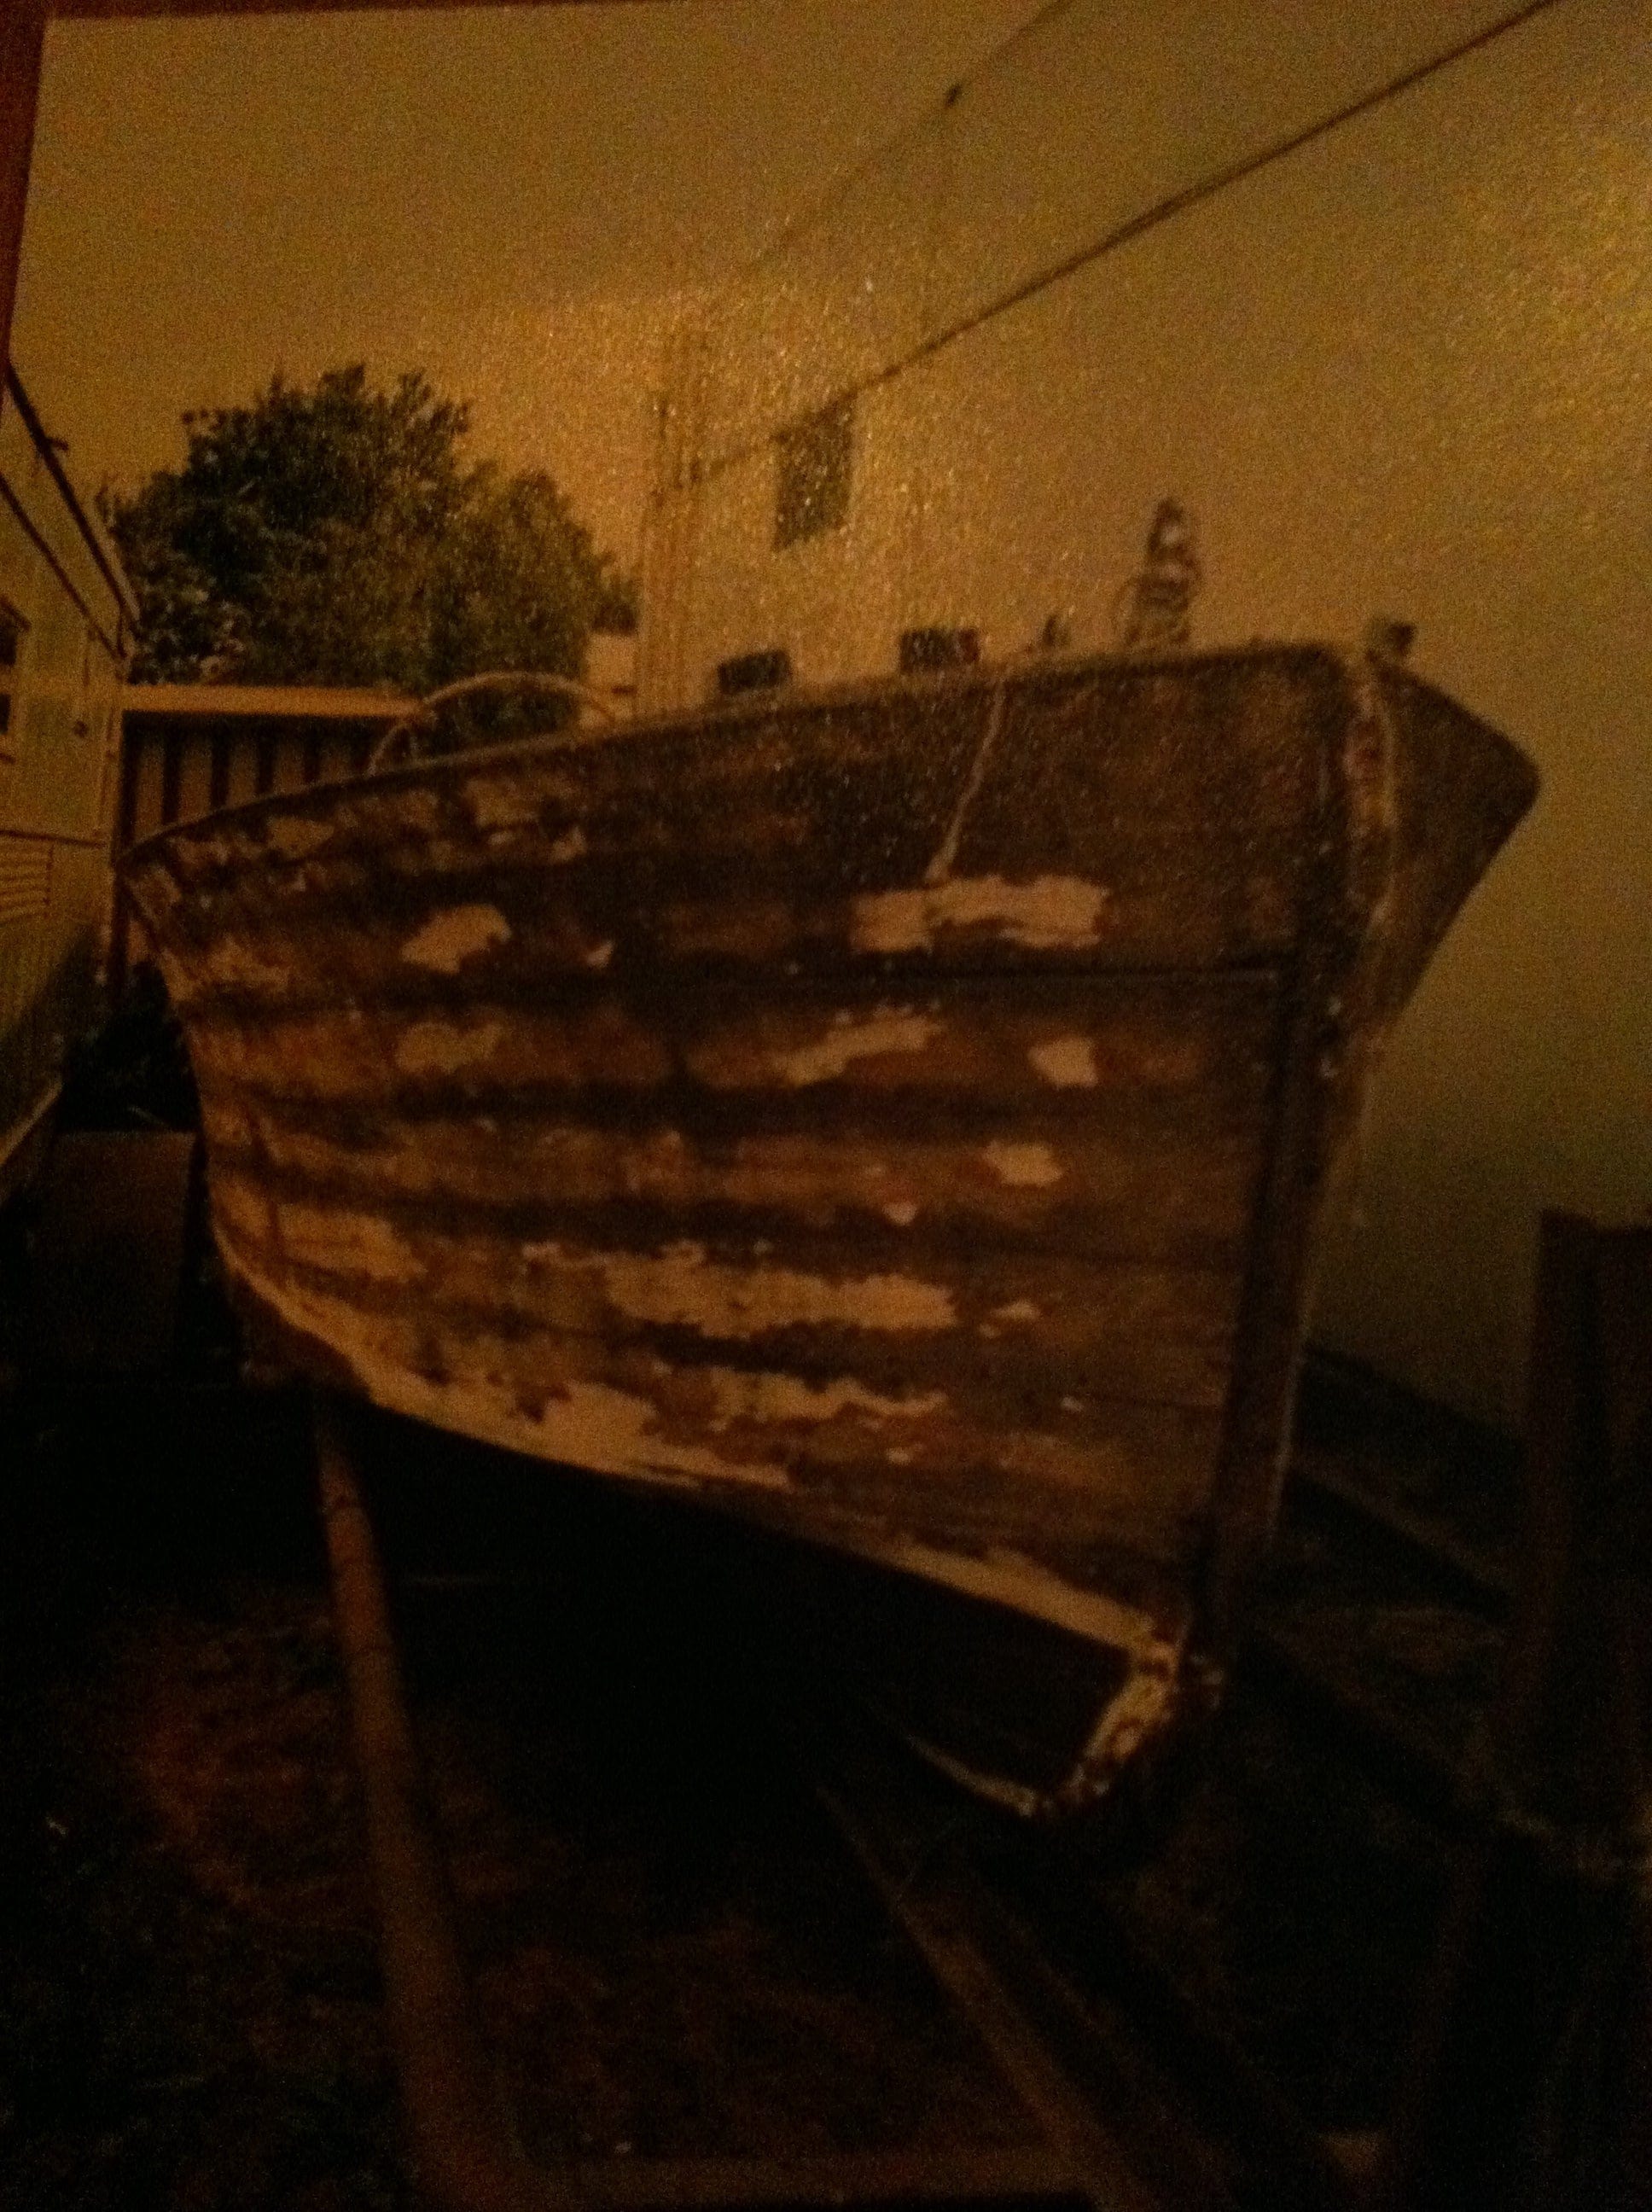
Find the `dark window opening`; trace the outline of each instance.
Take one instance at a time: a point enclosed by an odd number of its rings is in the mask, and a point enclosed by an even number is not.
[[[782,647],[747,653],[720,662],[716,668],[716,690],[720,696],[728,697],[751,691],[781,688],[792,680],[792,667],[788,651]]]
[[[26,618],[5,600],[0,599],[0,763],[13,763],[16,758],[15,749],[3,742],[12,728],[12,696],[23,638],[28,625]]]
[[[898,643],[898,665],[901,673],[926,672],[977,665],[981,658],[979,630],[972,627],[926,626],[902,631]]]
[[[777,477],[774,544],[776,550],[846,523],[849,504],[853,426],[853,399],[842,400],[780,433],[777,438]]]

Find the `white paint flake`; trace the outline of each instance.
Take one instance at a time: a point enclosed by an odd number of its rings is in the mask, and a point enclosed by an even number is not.
[[[460,1340],[463,1370],[434,1378],[408,1363],[414,1332],[393,1313],[373,1312],[266,1271],[260,1243],[250,1249],[232,1236],[229,1259],[247,1287],[297,1330],[319,1339],[349,1364],[362,1391],[380,1405],[493,1443],[653,1484],[784,1492],[793,1486],[787,1468],[770,1457],[743,1458],[732,1437],[716,1449],[682,1434],[677,1418],[645,1390],[624,1390],[598,1380],[568,1377],[543,1407],[525,1407],[504,1379],[511,1364],[501,1348]],[[1071,1778],[1053,1791],[1017,1790],[998,1777],[955,1768],[975,1786],[1037,1811],[1093,1793],[1139,1744],[1163,1724],[1175,1698],[1186,1637],[1174,1605],[1169,1618],[1078,1583],[1010,1546],[967,1552],[889,1530],[861,1533],[851,1548],[902,1571],[1048,1621],[1125,1656],[1127,1674]],[[823,1385],[712,1369],[718,1407],[786,1418],[802,1392],[811,1415],[825,1421],[843,1408],[917,1415],[934,1410],[934,1395],[884,1401],[847,1377]],[[883,1455],[894,1466],[908,1464],[910,1448],[894,1445]]]
[[[585,956],[585,965],[589,969],[600,973],[607,969],[615,949],[615,941],[610,939],[591,948]]]
[[[450,1075],[486,1059],[505,1036],[505,1024],[496,1020],[467,1025],[434,1020],[412,1024],[398,1042],[393,1057],[398,1068],[410,1077]]]
[[[905,1538],[896,1538],[879,1552],[904,1570],[1033,1614],[1122,1654],[1127,1665],[1124,1680],[1104,1710],[1084,1751],[1066,1780],[1055,1791],[1038,1792],[963,1765],[937,1747],[916,1738],[926,1754],[974,1787],[1030,1814],[1086,1802],[1149,1737],[1164,1726],[1173,1711],[1186,1635],[1163,1625],[1145,1610],[1102,1593],[1081,1589],[1027,1557],[1005,1547],[979,1556],[953,1553]]]
[[[1081,1036],[1071,1036],[1029,1048],[1028,1058],[1036,1072],[1055,1087],[1097,1087],[1099,1080],[1092,1041]]]
[[[714,1338],[748,1339],[788,1327],[839,1327],[895,1331],[948,1329],[957,1322],[952,1297],[947,1287],[894,1273],[838,1280],[780,1267],[735,1266],[708,1261],[702,1246],[684,1242],[657,1253],[568,1253],[524,1247],[524,1257],[598,1274],[609,1304],[633,1320],[658,1325],[689,1327]]]
[[[265,959],[240,939],[234,937],[222,939],[211,951],[204,964],[206,975],[212,983],[280,994],[291,988],[292,973],[287,966]]]
[[[380,1406],[510,1449],[653,1483],[697,1487],[706,1481],[774,1491],[790,1487],[790,1475],[782,1465],[738,1457],[672,1436],[660,1407],[649,1397],[593,1381],[568,1380],[538,1414],[528,1413],[489,1375],[475,1371],[437,1382],[408,1366],[402,1333],[395,1321],[365,1313],[351,1303],[306,1290],[256,1267],[245,1250],[236,1253],[234,1265],[254,1292],[297,1329],[314,1335],[349,1364],[363,1392]]]
[[[947,1401],[944,1393],[935,1392],[896,1398],[872,1391],[853,1377],[839,1377],[818,1386],[787,1374],[718,1369],[711,1370],[719,1407],[713,1427],[724,1430],[736,1421],[823,1424],[848,1411],[878,1421],[926,1418],[944,1409]]]
[[[437,914],[401,946],[402,960],[446,975],[455,975],[465,962],[483,955],[495,945],[508,941],[512,934],[508,922],[495,907],[487,904],[465,904]]]
[[[1015,1187],[1048,1187],[1061,1181],[1062,1169],[1049,1145],[1040,1142],[993,1142],[983,1147],[981,1156],[1005,1185]]]
[[[882,1209],[884,1217],[893,1224],[898,1227],[908,1227],[916,1219],[919,1211],[917,1204],[908,1201],[887,1203]]]
[[[732,1459],[716,1450],[671,1437],[662,1431],[660,1409],[652,1399],[595,1382],[573,1381],[548,1402],[534,1426],[537,1449],[570,1462],[602,1470],[650,1476],[687,1476],[772,1490],[790,1486],[785,1468],[764,1462]]]
[[[854,951],[889,954],[931,949],[938,934],[949,931],[985,929],[1012,944],[1036,950],[1083,947],[1098,942],[1102,914],[1110,895],[1107,888],[1078,878],[1046,875],[1019,884],[997,875],[962,878],[863,896],[853,902],[850,933]]]
[[[1041,1310],[1031,1300],[1022,1298],[1004,1304],[993,1310],[993,1318],[999,1321],[1025,1323],[1036,1322],[1041,1317]]]
[[[1160,1650],[1133,1659],[1122,1686],[1107,1707],[1065,1790],[1075,1802],[1093,1793],[1094,1779],[1109,1780],[1143,1743],[1162,1729],[1172,1706],[1178,1678],[1180,1647],[1168,1643]]]
[[[287,860],[301,860],[332,839],[335,824],[331,818],[319,820],[301,816],[274,815],[266,819],[265,836],[268,845]]]
[[[775,1056],[777,1070],[789,1085],[800,1086],[837,1079],[858,1059],[923,1052],[940,1030],[942,1024],[910,1008],[880,1007],[861,1019],[841,1012],[823,1036],[815,1044]]]
[[[384,1219],[368,1212],[288,1201],[275,1207],[275,1225],[280,1244],[288,1259],[348,1276],[365,1276],[381,1282],[405,1284],[421,1280],[426,1270],[417,1251]]]

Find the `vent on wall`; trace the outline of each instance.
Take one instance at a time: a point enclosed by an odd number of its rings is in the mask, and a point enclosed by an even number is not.
[[[13,719],[13,698],[27,620],[4,600],[0,599],[0,762],[15,758],[14,744],[9,737]]]
[[[911,629],[901,633],[898,643],[898,665],[901,673],[926,672],[976,665],[981,658],[980,632],[975,628],[932,626]]]
[[[849,398],[811,416],[777,434],[775,550],[843,525],[848,517],[853,435],[853,401]]]
[[[784,647],[750,652],[720,662],[715,672],[715,690],[718,696],[727,697],[748,692],[780,688],[791,682],[792,668],[789,654]]]
[[[52,845],[46,839],[0,835],[0,927],[38,920],[47,913],[50,905]]]

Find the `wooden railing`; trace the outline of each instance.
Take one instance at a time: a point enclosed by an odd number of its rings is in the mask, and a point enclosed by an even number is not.
[[[403,696],[353,689],[160,684],[129,687],[125,696],[120,794],[114,830],[114,858],[149,834],[228,805],[364,770],[380,738],[415,703]],[[109,967],[111,994],[118,1001],[132,968],[148,954],[141,924],[117,892]]]

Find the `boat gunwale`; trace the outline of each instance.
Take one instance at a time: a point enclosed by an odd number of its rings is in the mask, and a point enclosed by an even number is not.
[[[1149,654],[1081,649],[1062,653],[1037,653],[957,669],[878,674],[817,686],[793,684],[604,725],[547,732],[349,774],[237,802],[159,829],[131,846],[120,859],[123,875],[156,857],[170,842],[266,817],[295,813],[349,791],[392,792],[440,774],[463,774],[537,757],[612,750],[695,732],[719,731],[891,700],[916,702],[1036,684],[1093,672],[1149,676],[1285,659],[1326,664],[1353,684],[1364,669],[1366,657],[1357,645],[1322,639],[1251,641],[1240,645]]]

